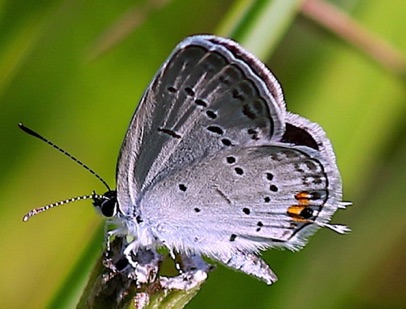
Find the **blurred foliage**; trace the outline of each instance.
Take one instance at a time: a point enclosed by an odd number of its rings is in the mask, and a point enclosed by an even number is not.
[[[96,215],[89,202],[79,202],[34,218],[23,225],[21,216],[32,208],[73,196],[88,194],[94,189],[101,194],[105,189],[94,177],[47,146],[20,132],[16,123],[22,121],[84,161],[102,175],[112,187],[115,182],[115,165],[121,142],[138,101],[153,75],[176,44],[186,36],[197,33],[233,33],[226,18],[239,8],[250,5],[250,1],[130,1],[37,1],[5,0],[0,2],[0,213],[2,220],[0,308],[15,308],[74,307],[93,264],[101,251],[103,242],[102,218]],[[280,279],[270,287],[245,275],[234,272],[219,265],[187,308],[405,308],[406,271],[403,263],[406,258],[406,208],[402,203],[406,177],[406,95],[404,83],[353,47],[300,15],[289,18],[290,27],[272,55],[260,54],[283,85],[289,110],[321,123],[333,142],[343,179],[345,200],[353,200],[354,206],[337,214],[333,221],[350,224],[353,232],[341,237],[328,230],[318,232],[303,251],[296,253],[271,250],[263,254]],[[402,52],[406,51],[406,33],[405,4],[403,0],[383,1],[336,0],[335,4],[376,35],[384,39]],[[257,38],[251,52],[262,38]],[[239,28],[238,34],[247,34]]]

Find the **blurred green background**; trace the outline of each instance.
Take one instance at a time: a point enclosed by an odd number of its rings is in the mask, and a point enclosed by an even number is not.
[[[199,33],[227,34],[227,23],[239,23],[237,11],[253,1],[176,0],[172,1],[39,1],[5,0],[0,2],[0,212],[2,221],[0,258],[0,308],[74,307],[93,264],[101,252],[103,243],[103,219],[95,213],[89,201],[72,204],[36,217],[26,223],[21,222],[22,215],[32,208],[63,199],[96,191],[103,194],[105,188],[92,175],[51,148],[21,132],[16,126],[20,120],[61,146],[96,170],[111,186],[115,187],[115,167],[119,148],[139,98],[155,72],[178,42],[188,35]],[[332,140],[343,179],[345,200],[354,201],[352,207],[337,214],[332,221],[347,224],[353,229],[349,235],[341,236],[326,229],[318,232],[302,252],[268,251],[263,255],[280,279],[272,287],[219,265],[187,308],[406,308],[406,207],[403,203],[406,183],[406,98],[405,83],[350,45],[298,14],[286,17],[285,32],[271,54],[260,55],[282,83],[289,109],[321,124]],[[341,0],[333,3],[367,28],[402,52],[406,53],[406,5],[403,0],[383,1]],[[269,35],[273,35],[272,24],[275,20],[269,17]],[[258,43],[270,39],[251,36]],[[261,6],[272,1],[260,1]]]

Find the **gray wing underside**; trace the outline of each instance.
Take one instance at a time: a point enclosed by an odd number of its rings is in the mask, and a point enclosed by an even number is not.
[[[226,149],[209,156],[206,160],[187,166],[154,185],[141,202],[141,211],[148,220],[148,225],[154,227],[154,233],[166,246],[182,251],[192,251],[198,249],[202,254],[213,255],[239,251],[254,252],[267,247],[283,247],[293,250],[300,249],[306,242],[308,237],[318,229],[319,225],[312,224],[305,220],[299,220],[288,215],[288,208],[299,204],[296,195],[301,192],[307,192],[316,196],[307,206],[313,211],[312,222],[328,223],[342,197],[335,193],[337,180],[325,166],[324,160],[314,151],[300,147],[288,148],[279,143],[267,145],[242,147],[232,150]]]
[[[286,111],[282,91],[275,77],[260,61],[230,40],[209,36],[195,36],[186,39],[178,45],[159,71],[146,91],[131,122],[121,149],[117,167],[117,196],[121,213],[131,227],[136,222],[146,228],[151,239],[144,239],[139,235],[141,243],[160,245],[186,253],[191,252],[202,253],[231,267],[253,275],[270,284],[277,279],[271,270],[256,254],[259,250],[269,247],[282,247],[294,250],[300,249],[317,229],[328,224],[341,203],[341,181],[330,142],[318,125]],[[296,209],[307,209],[306,216],[294,215]],[[297,198],[301,196],[311,196],[304,202]]]
[[[177,47],[157,74],[146,91],[132,120],[120,153],[117,170],[119,200],[129,196],[131,200],[121,201],[120,205],[135,204],[138,195],[153,183],[197,159],[201,159],[228,147],[255,144],[264,141],[280,140],[285,129],[284,117],[285,109],[281,90],[275,78],[259,61],[249,54],[241,51],[233,41],[207,36],[197,36],[184,41]]]

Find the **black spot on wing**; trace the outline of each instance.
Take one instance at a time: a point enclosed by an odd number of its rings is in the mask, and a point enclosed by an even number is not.
[[[181,137],[182,136],[178,134],[174,131],[166,128],[158,128],[158,132],[160,132],[168,135],[174,138],[176,138],[180,139]]]

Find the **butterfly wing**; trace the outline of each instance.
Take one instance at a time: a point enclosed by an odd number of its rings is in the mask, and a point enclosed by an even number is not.
[[[155,182],[197,160],[202,160],[206,157],[222,149],[239,145],[254,144],[261,140],[280,140],[285,129],[284,117],[285,107],[280,85],[264,65],[242,49],[232,41],[211,36],[193,36],[180,43],[159,71],[146,91],[132,120],[120,152],[117,169],[117,189],[119,205],[123,213],[130,213],[140,197],[140,193],[144,191]]]
[[[337,181],[331,181],[333,176],[327,162],[315,151],[306,147],[287,146],[281,143],[264,145],[236,147],[219,151],[203,160],[189,165],[159,182],[145,195],[141,203],[141,211],[153,229],[153,234],[167,246],[182,251],[193,251],[207,255],[220,254],[239,251],[254,252],[267,247],[284,247],[295,251],[305,245],[308,236],[312,234],[320,227],[328,223],[332,214],[337,210],[341,197],[336,186]]]
[[[299,116],[288,113],[286,119],[286,129],[281,142],[265,143],[260,145],[238,146],[221,150],[199,161],[186,166],[157,183],[147,192],[140,204],[141,212],[148,221],[149,230],[160,243],[173,250],[203,254],[224,264],[231,268],[244,272],[270,284],[276,281],[277,277],[266,263],[256,254],[259,250],[271,247],[279,247],[297,250],[304,246],[308,238],[320,227],[327,226],[341,233],[349,230],[345,227],[329,224],[331,217],[341,205],[341,182],[330,143],[319,126]]]

